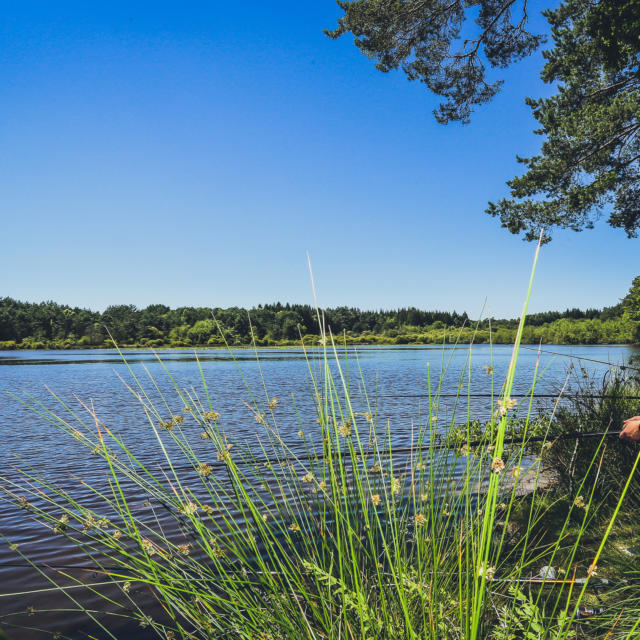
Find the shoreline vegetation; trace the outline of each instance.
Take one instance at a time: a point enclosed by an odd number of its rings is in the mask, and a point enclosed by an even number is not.
[[[246,309],[238,307],[225,308],[181,307],[174,309],[158,303],[139,310],[135,305],[113,305],[100,312],[48,302],[30,303],[0,297],[0,350],[73,349],[110,348],[114,340],[121,348],[163,348],[245,346],[298,346],[301,340],[308,345],[317,344],[321,338],[314,308],[310,305],[274,303]],[[324,321],[341,343],[349,345],[378,345],[382,346],[469,343],[513,344],[520,319],[472,319],[465,313],[420,310],[415,308],[370,311],[347,307],[338,307],[324,310]],[[640,342],[640,275],[634,279],[628,295],[616,305],[599,309],[553,311],[530,314],[522,334],[522,343],[565,344],[632,344]]]
[[[0,342],[0,351],[98,351],[129,352],[142,349],[151,349],[155,351],[171,351],[187,349],[196,349],[204,351],[226,351],[230,348],[240,350],[267,349],[301,349],[303,342],[292,340],[272,342],[257,340],[255,344],[247,343],[235,343],[227,345],[211,344],[184,344],[180,345],[170,344],[151,345],[148,343],[114,344],[108,339],[101,345],[62,345],[54,341],[43,343],[22,343],[18,345]],[[470,342],[464,338],[458,339],[459,333],[442,335],[439,342],[418,341],[398,342],[386,340],[384,336],[372,336],[376,339],[371,341],[371,336],[340,336],[336,341],[340,346],[357,347],[377,347],[381,348],[402,347],[441,346],[453,347]],[[617,346],[639,346],[637,342],[627,342],[609,341],[586,343],[582,341],[568,342],[531,341],[522,341],[523,346],[565,346],[569,345],[610,347]],[[473,344],[490,344],[498,346],[510,346],[508,342],[494,340],[474,340]],[[308,343],[305,335],[304,349],[323,348],[320,341]]]

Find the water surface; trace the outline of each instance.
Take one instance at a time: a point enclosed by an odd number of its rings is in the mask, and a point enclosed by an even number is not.
[[[12,476],[12,465],[29,465],[91,505],[93,497],[82,489],[80,479],[100,482],[98,469],[88,462],[87,449],[28,409],[9,393],[56,410],[54,395],[91,421],[85,407],[92,407],[103,422],[122,437],[141,459],[152,465],[164,462],[147,418],[127,385],[135,386],[134,374],[144,389],[166,410],[167,416],[180,413],[185,403],[174,391],[169,375],[182,387],[204,399],[202,375],[206,381],[212,406],[221,415],[220,424],[234,443],[258,450],[264,439],[263,427],[257,422],[250,407],[276,395],[279,399],[276,415],[282,436],[295,447],[303,447],[297,431],[303,430],[312,439],[318,432],[310,375],[322,380],[322,350],[260,349],[257,354],[249,350],[197,352],[200,370],[193,350],[161,351],[162,365],[152,352],[138,350],[126,351],[127,364],[115,351],[100,350],[72,351],[0,352],[0,462],[3,474]],[[470,349],[432,346],[366,347],[340,352],[340,363],[357,411],[375,413],[379,425],[391,424],[393,445],[409,446],[419,425],[429,418],[428,396],[429,377],[433,395],[441,379],[438,426],[442,429],[467,417],[486,419],[490,411],[490,399],[481,395],[499,391],[511,358],[510,347],[481,345]],[[520,352],[514,394],[529,394],[537,365],[541,378],[536,382],[534,411],[547,411],[561,388],[571,394],[585,377],[600,378],[613,366],[624,365],[638,350],[630,346],[545,346],[560,356],[527,348]],[[86,561],[75,551],[52,537],[25,513],[0,500],[0,533],[23,550],[34,562],[54,566],[85,567]],[[17,566],[24,561],[0,541],[0,594],[40,588],[44,580],[32,569]],[[90,631],[104,637],[78,615],[38,614],[21,622],[50,631],[56,630],[77,638]],[[36,597],[0,598],[0,614],[22,610],[31,604],[37,608],[66,606],[54,593]],[[109,624],[118,638],[143,638],[142,631],[111,620]],[[194,422],[194,442],[204,459],[212,455],[211,443],[199,440]],[[12,638],[48,637],[33,631],[14,632]],[[455,399],[460,388],[463,398]],[[493,366],[493,377],[486,372]]]

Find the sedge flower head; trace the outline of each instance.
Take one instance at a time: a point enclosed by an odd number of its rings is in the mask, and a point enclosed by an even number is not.
[[[420,513],[417,513],[414,518],[416,526],[420,527],[424,525],[427,521],[427,519],[425,515]]]
[[[215,411],[208,411],[203,414],[203,416],[205,420],[217,422],[218,421],[220,417],[220,413]]]
[[[340,426],[338,430],[339,434],[343,437],[347,437],[351,435],[351,424],[348,420]]]
[[[508,411],[512,409],[517,405],[517,400],[509,398],[505,398],[504,400],[498,400],[497,402],[498,408],[495,413],[496,417],[501,415],[502,417],[506,416]]]
[[[583,509],[587,506],[582,495],[580,495],[575,498],[574,503],[575,506]]]
[[[478,570],[478,577],[483,577],[484,576],[487,581],[493,581],[495,574],[495,567],[491,566],[485,567],[484,563]]]
[[[219,545],[218,541],[214,538],[210,538],[209,543],[211,547],[212,551],[212,555],[215,557],[220,558],[225,556],[225,552],[223,548]]]
[[[178,510],[186,515],[192,515],[196,514],[199,508],[197,504],[193,502],[188,502],[180,507]]]
[[[377,506],[381,501],[380,495],[378,494],[373,494],[371,497],[371,501],[374,506]]]
[[[198,474],[204,477],[207,477],[211,475],[213,469],[210,464],[203,463],[198,466],[197,470]]]
[[[56,533],[63,533],[67,528],[69,518],[67,514],[63,514],[60,518],[55,526],[54,525],[53,532]]]
[[[494,473],[500,473],[504,470],[505,464],[502,458],[494,458],[491,465],[491,468]]]
[[[147,554],[147,555],[152,556],[156,554],[157,553],[157,549],[156,547],[150,540],[146,539],[142,539],[141,543],[144,550]]]
[[[279,402],[279,400],[277,397],[273,397],[268,403],[268,408],[271,410],[275,409]]]

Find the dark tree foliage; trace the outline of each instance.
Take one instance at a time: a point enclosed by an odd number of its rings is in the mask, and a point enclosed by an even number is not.
[[[298,344],[302,335],[308,345],[317,344],[320,334],[316,310],[308,305],[274,303],[247,309],[236,307],[226,308],[182,307],[174,309],[158,304],[139,309],[133,305],[112,305],[102,313],[60,305],[52,302],[28,303],[0,297],[0,349],[97,347],[112,346],[110,338],[122,346],[173,347],[237,345],[248,345],[255,341],[259,345]],[[417,344],[465,341],[486,342],[512,342],[519,319],[474,321],[465,313],[420,310],[412,307],[393,310],[366,311],[348,306],[323,310],[324,325],[340,341],[344,338],[351,343],[380,344]],[[530,342],[590,343],[627,342],[640,339],[640,276],[624,300],[618,305],[600,310],[569,309],[563,312],[545,312],[528,316],[526,340]]]
[[[633,281],[629,292],[622,302],[621,306],[633,321],[640,321],[640,276],[637,276]]]
[[[237,307],[227,309],[186,307],[174,309],[159,304],[151,305],[141,310],[133,305],[111,305],[102,313],[59,305],[53,302],[37,303],[20,302],[10,298],[0,298],[0,341],[13,341],[18,343],[28,338],[45,343],[57,341],[62,346],[92,346],[104,344],[110,335],[118,344],[184,345],[223,344],[220,329],[231,344],[250,344],[253,334],[258,340],[279,341],[296,341],[303,335],[320,335],[316,310],[309,305],[287,304],[266,304],[249,310]],[[409,326],[428,326],[439,320],[442,326],[461,327],[470,322],[466,313],[431,311],[422,311],[412,308],[389,311],[363,311],[357,308],[339,307],[324,311],[325,325],[337,334],[369,332],[383,334]]]
[[[376,60],[376,67],[384,73],[400,67],[410,80],[419,80],[445,100],[434,113],[439,122],[467,121],[474,106],[489,101],[499,90],[502,81],[487,82],[485,60],[491,67],[503,67],[530,54],[541,43],[541,37],[530,33],[525,28],[527,21],[527,2],[515,0],[337,0],[345,15],[339,18],[337,29],[325,32],[334,39],[348,32],[353,34],[356,46],[367,56]]]
[[[550,98],[527,99],[544,140],[540,154],[530,158],[518,158],[527,171],[509,182],[510,197],[488,205],[487,213],[499,218],[503,227],[532,241],[541,234],[549,241],[553,228],[586,229],[605,213],[611,226],[623,229],[629,237],[635,237],[640,226],[640,2],[636,0],[564,0],[542,13],[551,25],[552,47],[544,53],[546,62],[540,76],[557,90]],[[402,68],[411,80],[418,79],[446,100],[436,112],[436,118],[445,124],[451,120],[467,121],[474,106],[492,99],[501,83],[487,81],[484,60],[492,67],[503,67],[531,53],[542,39],[526,31],[527,5],[510,0],[481,0],[462,2],[443,0],[338,0],[343,13],[336,30],[328,33],[334,38],[350,31],[362,53],[376,60],[380,71]]]
[[[638,56],[640,52],[640,3],[636,0],[613,1],[567,0],[557,10],[544,12],[552,27],[554,47],[545,53],[546,62],[542,74],[544,81],[557,84],[557,94],[545,99],[526,99],[541,127],[535,132],[546,137],[539,156],[517,159],[526,166],[526,173],[510,181],[511,197],[489,205],[487,212],[500,218],[503,227],[514,233],[524,232],[526,239],[533,240],[544,229],[549,240],[549,230],[556,226],[578,231],[590,227],[607,210],[610,225],[624,230],[629,237],[636,237],[640,222],[640,72]]]

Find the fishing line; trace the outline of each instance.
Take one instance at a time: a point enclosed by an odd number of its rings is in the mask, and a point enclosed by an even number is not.
[[[622,370],[626,370],[628,369],[640,372],[640,368],[629,365],[625,365],[615,364],[608,361],[603,361],[583,356],[579,356],[572,354],[558,352],[521,345],[520,349],[525,349],[538,352],[546,353],[554,355],[577,359],[606,365],[612,368],[618,368]]]
[[[599,399],[612,399],[616,398],[631,399],[640,399],[638,395],[631,396],[588,394],[564,394],[542,393],[538,394],[522,393],[514,393],[509,396],[513,398],[526,398],[530,397],[537,398],[551,398],[576,399],[580,398]],[[426,394],[379,394],[374,397],[379,398],[431,398],[435,400],[439,398],[458,398],[462,399],[470,397],[475,398],[498,398],[503,397],[499,394],[482,393],[438,394],[430,394],[432,395]]]

